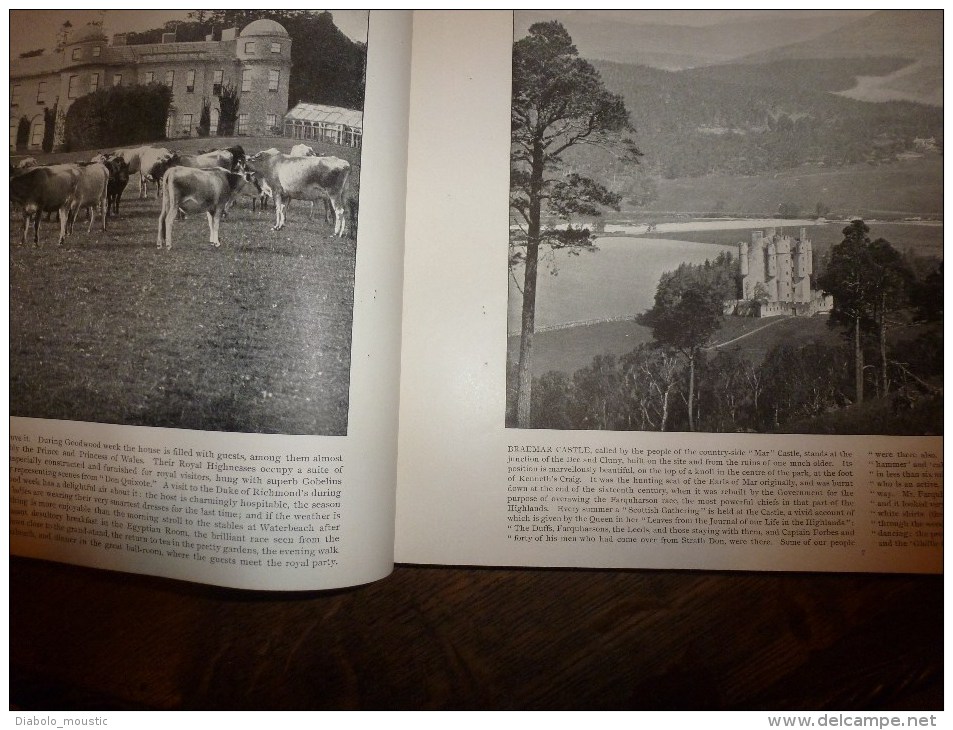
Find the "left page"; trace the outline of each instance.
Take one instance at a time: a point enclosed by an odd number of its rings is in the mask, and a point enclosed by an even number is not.
[[[11,552],[17,555],[246,589],[309,590],[360,584],[384,577],[392,570],[401,296],[411,31],[410,12],[217,10],[213,11],[11,11],[10,114],[10,410]]]

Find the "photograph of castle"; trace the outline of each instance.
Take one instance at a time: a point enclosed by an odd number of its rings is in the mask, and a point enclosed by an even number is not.
[[[517,11],[513,50],[506,425],[511,428],[730,432],[930,435],[942,433],[943,83],[941,11]]]

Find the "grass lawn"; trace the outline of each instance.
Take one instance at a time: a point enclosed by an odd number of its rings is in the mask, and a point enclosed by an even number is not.
[[[173,249],[156,249],[159,202],[153,197],[139,200],[131,183],[122,201],[120,217],[110,219],[106,233],[97,224],[89,234],[81,222],[63,248],[56,247],[57,222],[40,223],[40,247],[20,246],[19,215],[13,221],[10,245],[10,415],[126,424],[225,431],[335,435],[347,432],[355,246],[354,239],[336,239],[322,217],[308,221],[308,206],[298,202],[289,210],[287,226],[279,233],[272,230],[274,212],[255,213],[242,201],[221,224],[221,248],[209,245],[207,217],[193,216],[175,223]],[[289,149],[293,140],[239,138],[248,153],[272,146]],[[167,143],[171,148],[190,150],[233,143],[219,138]],[[95,151],[55,157],[88,160]]]

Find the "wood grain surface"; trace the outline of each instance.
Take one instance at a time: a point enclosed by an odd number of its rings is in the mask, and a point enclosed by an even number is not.
[[[88,709],[603,709],[938,710],[943,708],[943,582],[940,576],[486,569],[398,566],[386,580],[346,590],[277,594],[237,591],[12,557],[10,567],[10,706],[25,710]]]

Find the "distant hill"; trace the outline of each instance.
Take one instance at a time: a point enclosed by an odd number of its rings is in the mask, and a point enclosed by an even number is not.
[[[561,11],[519,11],[516,16],[516,38],[523,36],[534,21],[558,20],[566,27],[583,57],[674,70],[729,62],[753,53],[768,51],[778,46],[804,41],[831,32],[858,16],[829,13],[747,13],[732,21],[726,19],[736,16],[725,13],[710,15],[720,21],[702,25],[695,18],[710,17],[699,13],[646,13],[638,11],[602,11],[565,10]],[[686,24],[675,24],[678,18],[684,19]],[[658,22],[646,22],[645,18],[658,19]]]
[[[741,63],[758,64],[780,61],[812,59],[855,59],[892,57],[907,59],[903,66],[887,74],[871,71],[842,93],[846,96],[863,101],[881,102],[892,100],[903,100],[939,106],[943,105],[943,13],[939,10],[883,10],[814,38],[749,54],[742,59]]]
[[[623,97],[637,131],[635,139],[645,155],[641,169],[662,178],[692,177],[723,173],[753,175],[794,168],[805,164],[826,167],[862,162],[877,163],[895,160],[906,154],[918,154],[917,140],[933,139],[938,150],[943,144],[943,115],[940,109],[906,102],[866,103],[830,93],[849,88],[855,76],[871,70],[888,75],[906,63],[900,59],[883,58],[875,59],[792,59],[763,64],[735,64],[671,72],[653,68],[593,61],[608,88]],[[611,158],[587,151],[586,166],[593,172],[603,167],[609,175],[621,172],[612,168]]]
[[[888,56],[911,58],[930,62],[936,65],[942,65],[943,33],[943,10],[882,10],[835,30],[810,39],[749,53],[742,60],[747,63],[760,63],[782,59],[879,57]]]

